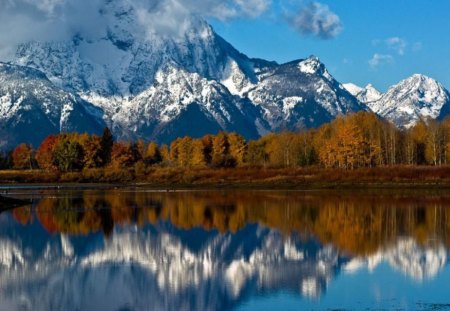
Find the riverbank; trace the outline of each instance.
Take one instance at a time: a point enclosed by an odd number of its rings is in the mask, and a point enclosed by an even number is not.
[[[133,185],[143,187],[162,189],[172,188],[176,189],[183,188],[191,189],[202,188],[289,189],[347,189],[372,187],[377,188],[399,188],[403,187],[412,188],[450,188],[450,166],[441,167],[419,166],[397,166],[393,167],[368,168],[352,170],[313,168],[283,169],[247,168],[227,169],[191,169],[169,168],[154,168],[138,171],[131,169],[115,170],[95,169],[69,173],[49,172],[37,170],[27,171],[0,171],[0,183],[5,185],[30,184],[67,184],[84,186],[88,184],[97,185]]]

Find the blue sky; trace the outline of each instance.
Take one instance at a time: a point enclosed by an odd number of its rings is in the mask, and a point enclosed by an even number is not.
[[[280,16],[295,15],[310,2],[287,0],[277,4],[273,3],[265,13],[255,18],[244,18],[222,21],[215,19],[210,20],[216,31],[241,51],[251,57],[257,57],[284,62],[313,55],[317,56],[324,62],[331,73],[341,82],[352,82],[362,86],[371,83],[383,92],[390,86],[415,73],[422,73],[438,80],[450,89],[450,1],[446,0],[320,0],[320,4],[329,7],[329,11],[339,17],[342,27],[339,33],[332,38],[324,39],[312,34],[307,35],[303,34],[284,21]]]

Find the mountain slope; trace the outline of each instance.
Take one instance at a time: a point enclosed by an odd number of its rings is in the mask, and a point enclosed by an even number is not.
[[[435,119],[445,117],[450,111],[450,93],[440,83],[433,79],[423,75],[416,74],[411,77],[400,82],[396,85],[391,87],[378,101],[368,103],[368,105],[374,112],[387,119],[393,122],[398,126],[408,128],[415,124],[417,121],[429,118]]]
[[[0,63],[0,148],[4,149],[12,147],[16,144],[23,142],[32,143],[35,147],[48,135],[52,133],[77,131],[93,133],[100,132],[105,125],[101,119],[102,111],[72,94],[66,92],[54,86],[42,72],[30,68]]]
[[[377,101],[381,98],[382,94],[382,93],[377,90],[372,84],[368,84],[365,88],[362,88],[354,84],[350,83],[343,84],[343,86],[354,96],[362,103],[367,104],[372,102]]]
[[[28,42],[20,45],[12,63],[41,70],[54,85],[83,99],[103,111],[103,119],[118,138],[133,139],[141,138],[166,142],[178,136],[190,135],[196,137],[222,130],[239,132],[248,138],[253,138],[271,131],[318,126],[341,114],[364,109],[357,100],[340,85],[328,72],[323,64],[315,57],[280,65],[274,62],[249,58],[238,51],[222,38],[204,21],[195,16],[189,21],[191,26],[188,31],[172,36],[155,33],[146,33],[137,23],[137,15],[132,6],[105,0],[102,12],[110,21],[107,30],[96,37],[85,36],[81,33],[68,40],[60,42]]]
[[[295,61],[263,70],[258,73],[259,83],[255,88],[251,89],[248,96],[253,103],[263,108],[264,118],[269,122],[271,130],[279,131],[284,129],[297,130],[303,128],[315,127],[329,121],[342,114],[359,111],[363,109],[359,102],[338,82],[331,76],[317,57],[312,56],[304,60]]]

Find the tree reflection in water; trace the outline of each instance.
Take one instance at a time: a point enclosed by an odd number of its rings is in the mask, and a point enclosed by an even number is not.
[[[437,194],[429,195],[394,194],[384,193],[365,194],[285,192],[242,191],[220,192],[123,192],[119,191],[101,192],[70,192],[63,196],[43,198],[36,204],[34,214],[31,206],[15,209],[13,213],[16,220],[25,225],[37,219],[48,232],[75,235],[85,235],[101,231],[108,237],[116,226],[135,224],[139,226],[161,222],[169,222],[176,227],[187,230],[198,227],[208,230],[215,230],[234,233],[244,228],[249,224],[258,224],[289,234],[294,232],[307,237],[314,236],[325,244],[330,243],[350,255],[368,255],[377,251],[383,246],[396,241],[398,237],[412,237],[420,244],[438,241],[450,246],[450,195]]]

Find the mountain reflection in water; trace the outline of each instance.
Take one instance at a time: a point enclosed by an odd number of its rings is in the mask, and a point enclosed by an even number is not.
[[[415,282],[425,282],[436,277],[446,268],[450,241],[450,195],[421,193],[394,193],[350,194],[335,192],[232,191],[192,192],[102,191],[59,191],[43,190],[38,193],[17,190],[13,195],[22,198],[33,197],[33,204],[0,214],[0,310],[231,310],[256,297],[286,292],[305,300],[317,301],[326,296],[328,287],[342,274],[355,273],[364,269],[371,271],[384,264]]]

